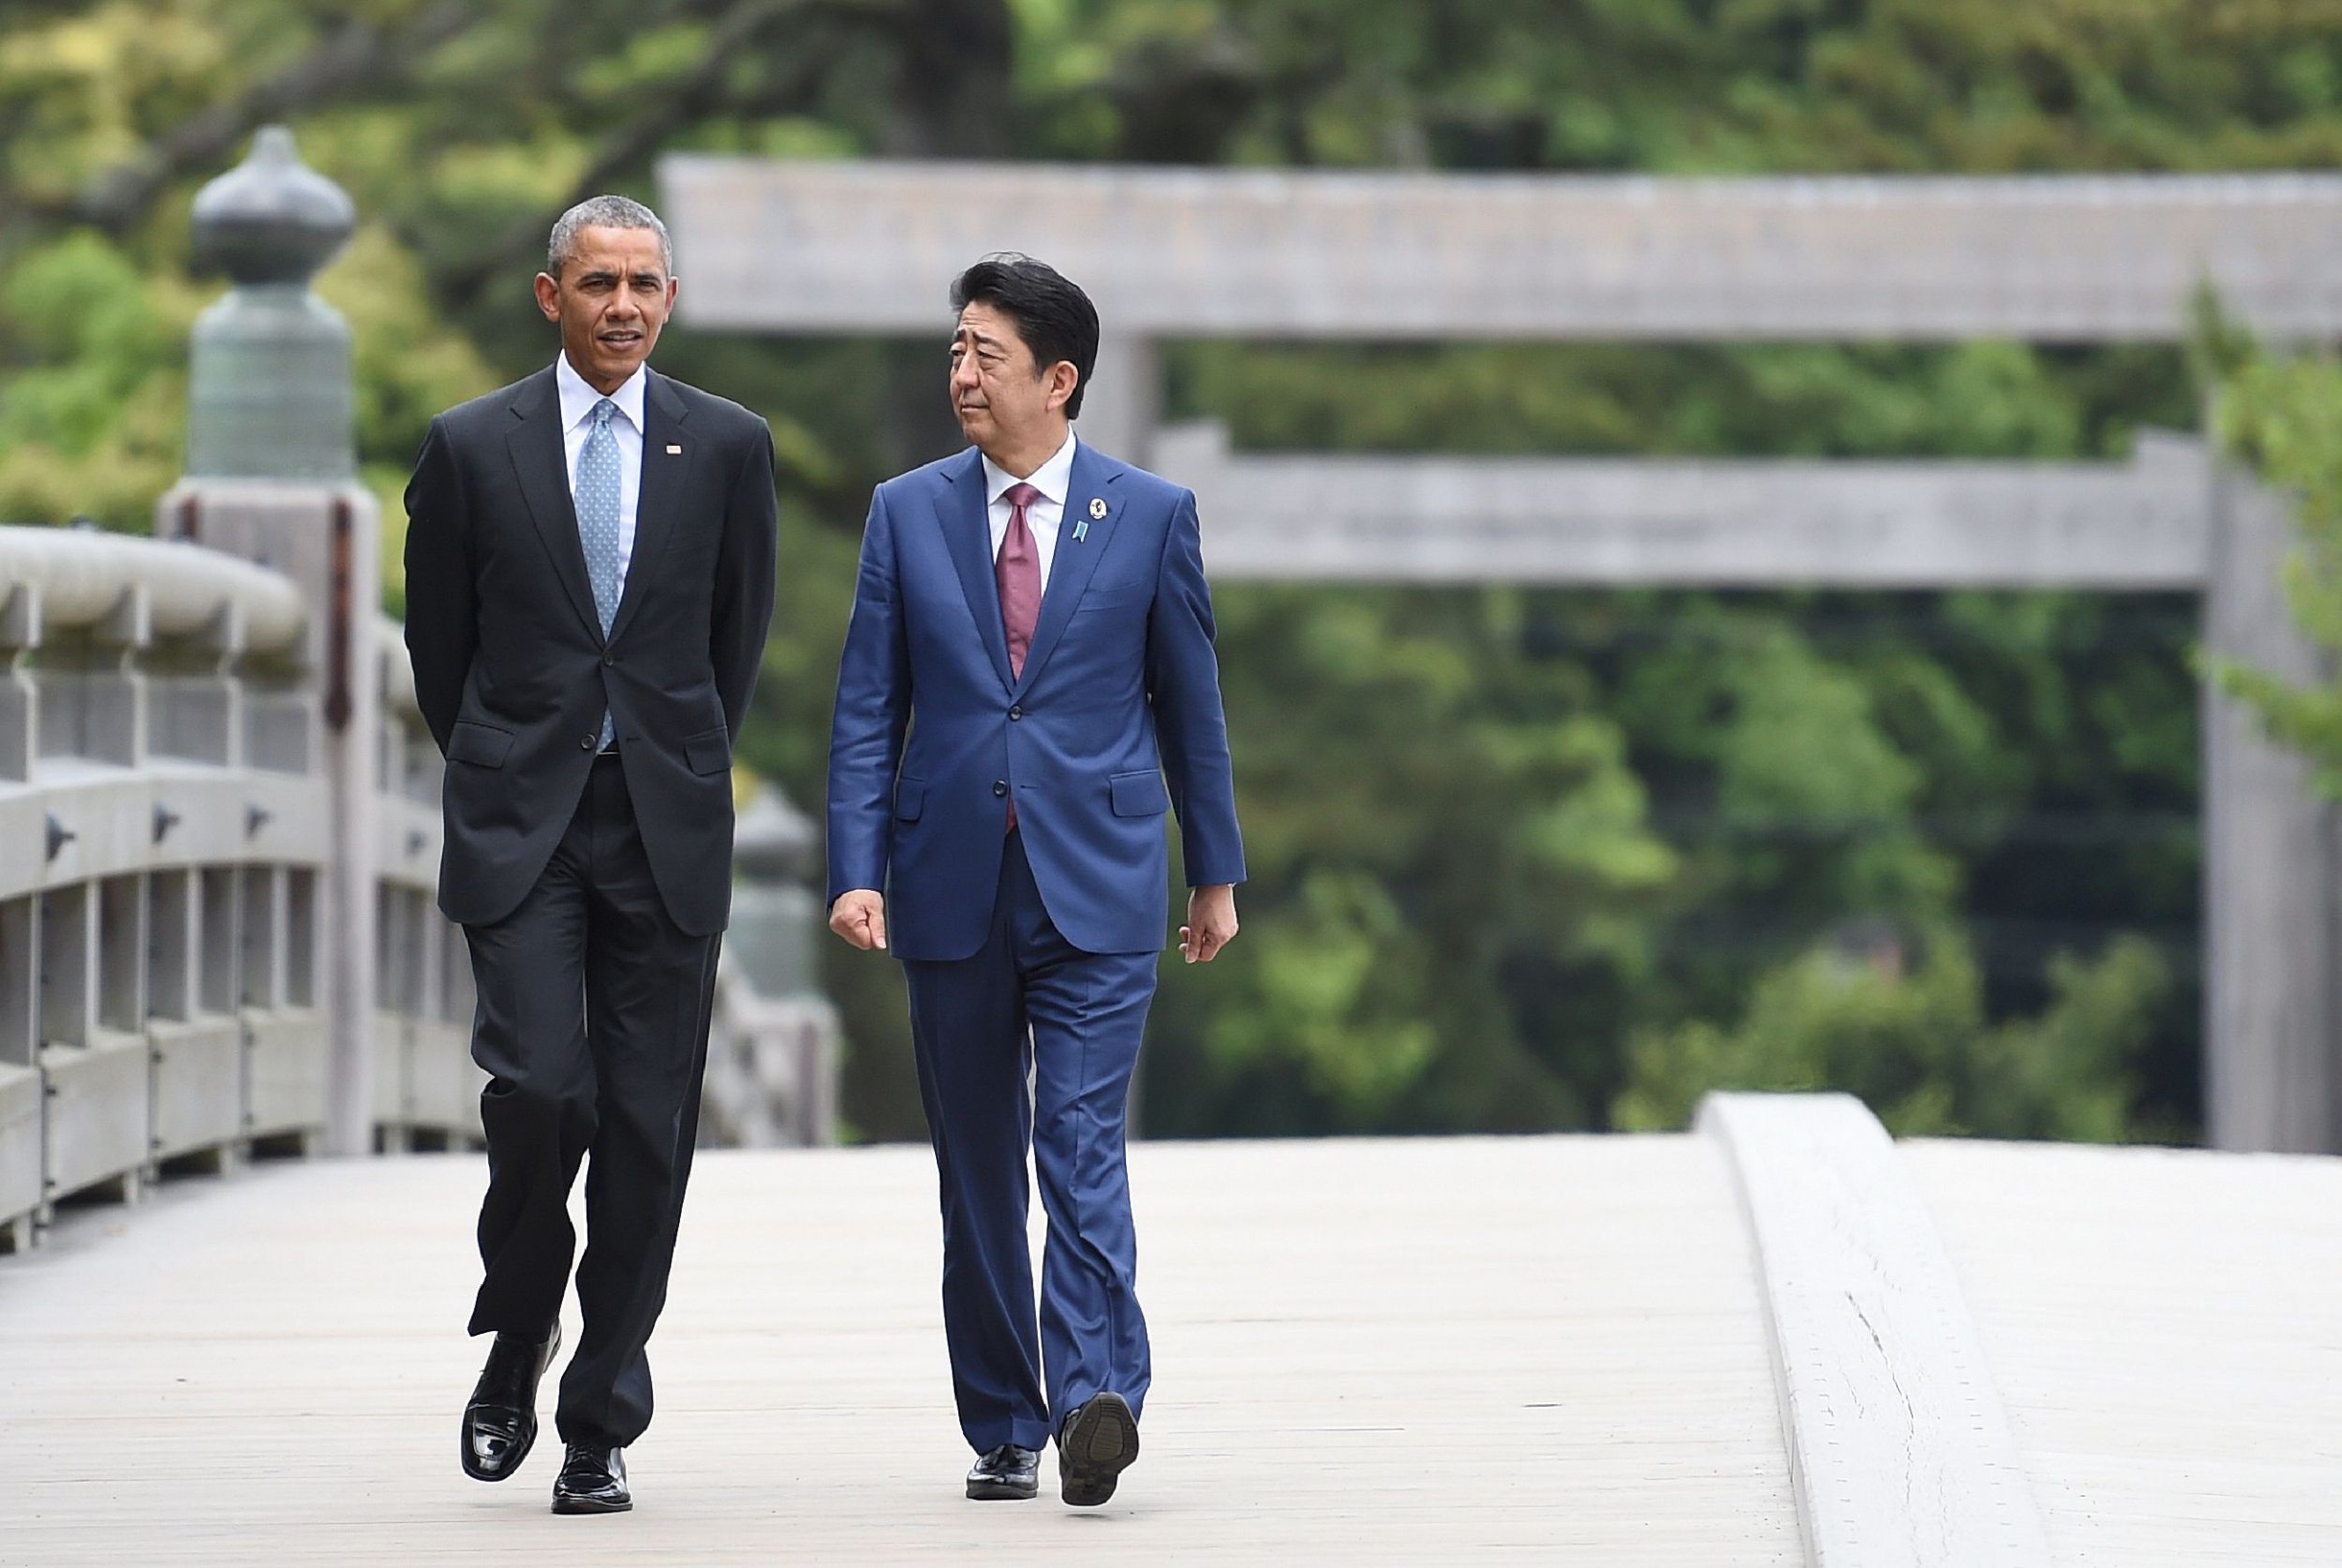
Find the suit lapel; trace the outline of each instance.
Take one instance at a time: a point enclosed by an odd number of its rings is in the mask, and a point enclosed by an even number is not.
[[[1029,687],[1056,646],[1075,606],[1089,585],[1121,514],[1119,498],[1112,488],[1120,476],[1084,443],[1077,443],[1070,473],[1050,573],[1017,691]],[[1093,500],[1105,502],[1104,517],[1093,517]]]
[[[1003,688],[1012,684],[1006,641],[993,561],[983,462],[973,448],[959,462],[941,470],[947,484],[937,497],[937,517],[971,614]]]
[[[680,500],[699,445],[684,430],[689,407],[664,377],[652,371],[646,374],[642,466],[637,502],[635,536],[621,597],[609,637],[614,643],[629,624],[675,525]]]
[[[531,519],[550,556],[555,572],[590,632],[600,641],[600,629],[570,492],[555,371],[551,367],[525,380],[510,406],[515,422],[508,436],[508,445]]]

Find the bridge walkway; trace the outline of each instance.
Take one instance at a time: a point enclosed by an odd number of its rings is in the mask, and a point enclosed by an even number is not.
[[[709,1152],[701,1158],[667,1313],[653,1345],[660,1414],[630,1457],[639,1505],[621,1518],[555,1518],[545,1508],[555,1457],[542,1447],[511,1484],[484,1487],[456,1470],[456,1416],[478,1359],[461,1330],[476,1272],[467,1232],[485,1168],[468,1155],[272,1165],[165,1186],[141,1207],[75,1210],[48,1247],[0,1265],[8,1416],[0,1427],[0,1564],[469,1564],[520,1561],[591,1562],[1490,1562],[1767,1565],[1802,1561],[1756,1275],[1727,1163],[1712,1139],[1667,1137],[1139,1146],[1133,1160],[1158,1371],[1142,1458],[1112,1505],[1091,1514],[1061,1507],[1047,1466],[1040,1502],[976,1505],[956,1495],[967,1457],[951,1417],[940,1315],[932,1166],[924,1148]]]

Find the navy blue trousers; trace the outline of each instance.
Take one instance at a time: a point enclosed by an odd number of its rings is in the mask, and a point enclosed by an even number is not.
[[[996,909],[984,948],[965,961],[905,963],[920,1087],[939,1170],[944,1250],[942,1300],[959,1424],[978,1453],[1006,1442],[1039,1450],[1071,1412],[1099,1391],[1115,1391],[1140,1411],[1151,1378],[1147,1332],[1134,1287],[1136,1251],[1125,1162],[1127,1099],[1156,979],[1157,953],[1091,954],[1072,947],[1051,923],[1016,833],[1006,843]],[[1029,1151],[1048,1221],[1037,1312],[1028,1242]]]

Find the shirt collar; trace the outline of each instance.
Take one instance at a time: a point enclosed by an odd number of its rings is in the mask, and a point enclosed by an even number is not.
[[[1076,444],[1076,436],[1070,431],[1061,447],[1023,482],[1030,483],[1045,498],[1062,507],[1070,489],[1070,473]],[[1010,487],[1020,481],[1001,468],[987,455],[982,455],[982,464],[986,475],[987,503],[999,501]]]
[[[586,420],[603,394],[592,388],[571,365],[565,351],[556,358],[556,374],[565,431]],[[618,411],[639,434],[644,430],[647,368],[640,367],[610,395]]]

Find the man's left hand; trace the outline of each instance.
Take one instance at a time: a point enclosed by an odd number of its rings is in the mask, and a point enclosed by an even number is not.
[[[1196,887],[1191,891],[1187,923],[1179,930],[1179,947],[1187,963],[1209,963],[1238,932],[1233,885]]]

